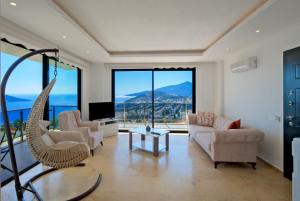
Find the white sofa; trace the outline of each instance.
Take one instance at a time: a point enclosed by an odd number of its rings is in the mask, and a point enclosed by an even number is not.
[[[262,141],[264,134],[256,129],[251,128],[231,129],[227,129],[232,122],[233,121],[222,117],[215,117],[213,127],[209,127],[201,126],[197,125],[197,114],[189,114],[188,117],[188,131],[190,135],[207,153],[214,162],[216,169],[218,164],[224,162],[245,162],[250,164],[255,170],[256,166],[256,162],[257,150],[258,143]]]

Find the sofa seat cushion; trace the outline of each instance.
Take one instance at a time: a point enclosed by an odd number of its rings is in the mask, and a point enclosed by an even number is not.
[[[214,128],[202,126],[194,125],[189,125],[189,129],[188,127],[189,132],[198,144],[200,144],[203,149],[209,154],[210,154],[211,150],[211,144],[213,133],[215,130]]]
[[[188,132],[192,135],[193,135],[199,132],[210,132],[210,133],[216,130],[217,129],[215,129],[211,127],[202,126],[191,124],[189,125],[188,126]]]
[[[197,142],[201,145],[203,149],[205,149],[206,152],[210,153],[211,149],[211,142],[212,136],[210,132],[199,132],[194,136],[196,137],[194,137]]]

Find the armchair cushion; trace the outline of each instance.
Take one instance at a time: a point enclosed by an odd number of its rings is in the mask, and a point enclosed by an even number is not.
[[[85,146],[86,146],[87,152],[87,153],[91,153],[89,152],[89,148],[87,144],[85,143],[80,143],[72,141],[63,141],[61,142],[60,142],[51,146],[51,148],[55,149],[56,150],[63,150],[79,145],[77,144],[81,144]]]
[[[51,138],[48,133],[44,133],[41,137],[44,143],[48,146],[54,145],[55,143]]]
[[[60,128],[64,131],[76,131],[81,133],[83,138],[84,138],[85,142],[87,142],[91,150],[94,150],[102,141],[103,137],[103,133],[99,122],[97,121],[93,121],[85,122],[81,121],[80,116],[80,112],[81,111],[78,110],[74,111],[66,111],[59,114],[59,120]]]
[[[87,121],[85,122],[80,122],[79,125],[81,127],[88,127],[92,130],[90,131],[98,131],[100,128],[100,123],[97,121]]]
[[[49,136],[54,143],[58,143],[64,141],[70,141],[81,142],[85,142],[85,140],[81,133],[76,131],[49,131]]]

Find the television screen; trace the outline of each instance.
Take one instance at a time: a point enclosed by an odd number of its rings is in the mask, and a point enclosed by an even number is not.
[[[115,116],[115,112],[114,103],[112,102],[99,102],[95,103],[89,103],[89,119],[92,120],[108,118],[114,118]]]

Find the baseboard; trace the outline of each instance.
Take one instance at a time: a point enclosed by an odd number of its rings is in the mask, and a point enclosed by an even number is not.
[[[188,134],[188,131],[186,130],[169,130],[171,134],[172,133],[179,133]],[[128,133],[129,131],[129,129],[123,128],[119,128],[119,130],[117,131],[124,133],[122,132]]]
[[[277,167],[268,162],[262,158],[258,156],[256,157],[268,166],[280,173],[283,174],[283,171],[281,170]]]

